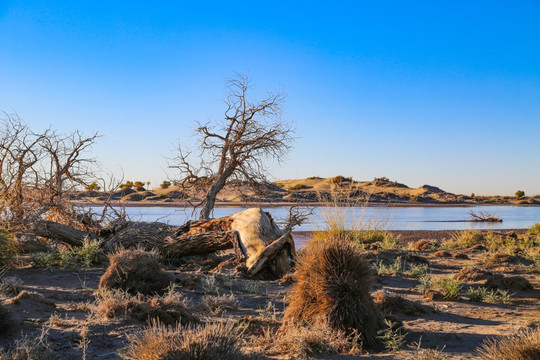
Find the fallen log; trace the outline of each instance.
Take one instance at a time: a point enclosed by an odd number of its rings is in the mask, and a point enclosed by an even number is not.
[[[85,232],[72,227],[55,222],[46,220],[35,222],[33,229],[33,233],[37,236],[56,240],[72,246],[78,247],[82,246],[85,239],[96,239],[96,236],[90,233]]]
[[[233,249],[238,261],[245,261],[248,269],[247,273],[252,276],[259,274],[269,277],[280,277],[289,271],[291,262],[295,255],[294,243],[289,231],[283,233],[267,212],[255,208],[245,210],[226,217],[204,221],[191,221],[181,226],[174,226],[157,222],[138,222],[120,221],[110,224],[100,231],[99,239],[103,240],[104,247],[111,251],[118,247],[130,248],[135,247],[141,247],[147,249],[155,249],[166,256],[178,257],[209,254],[220,250]],[[48,221],[42,221],[35,227],[35,234],[43,237],[56,239],[72,246],[81,246],[85,237],[97,238],[96,236],[67,226]]]

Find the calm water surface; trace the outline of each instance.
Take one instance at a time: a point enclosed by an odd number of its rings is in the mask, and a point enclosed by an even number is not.
[[[471,229],[499,229],[528,228],[540,220],[540,207],[508,206],[471,206],[467,207],[371,207],[331,208],[323,207],[315,208],[314,213],[306,223],[294,229],[304,231],[315,230],[324,228],[324,219],[330,214],[341,213],[346,220],[346,225],[350,227],[359,222],[383,225],[387,228],[395,230],[448,230]],[[191,219],[196,219],[198,214],[193,214],[191,208],[159,207],[127,207],[126,210],[131,219],[137,221],[158,221],[168,223],[172,225],[180,225]],[[457,221],[469,219],[471,210],[477,213],[484,212],[494,214],[498,217],[503,219],[503,223],[474,223]],[[288,207],[270,207],[262,209],[271,213],[274,219],[279,221],[288,218]],[[215,208],[213,216],[217,218],[229,215],[244,209],[236,207]]]

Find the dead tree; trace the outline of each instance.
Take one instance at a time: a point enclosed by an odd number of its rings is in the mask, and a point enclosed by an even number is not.
[[[182,178],[179,182],[185,186],[190,186],[204,193],[202,202],[196,205],[201,207],[199,220],[208,220],[214,207],[217,195],[223,188],[229,180],[240,180],[254,183],[266,181],[269,162],[274,161],[281,162],[292,146],[293,138],[293,130],[290,123],[283,121],[281,116],[284,99],[282,94],[271,94],[259,102],[251,102],[248,98],[248,93],[250,89],[248,76],[238,76],[228,81],[228,93],[224,101],[226,108],[223,121],[214,123],[199,123],[195,132],[200,141],[198,148],[199,158],[197,162],[191,160],[191,152],[185,152],[180,145],[170,167],[180,170]]]
[[[90,177],[91,172],[90,168],[94,163],[93,159],[85,158],[83,153],[94,144],[98,134],[88,137],[84,137],[78,132],[62,135],[48,129],[42,132],[34,132],[15,114],[4,113],[0,123],[0,225],[18,233],[29,231],[33,226],[34,222],[47,217],[51,220],[67,223],[72,226],[83,225],[85,217],[78,217],[78,212],[69,200],[68,195],[76,186],[85,184]]]

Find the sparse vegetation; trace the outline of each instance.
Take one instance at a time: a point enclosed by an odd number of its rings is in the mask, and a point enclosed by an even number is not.
[[[525,196],[525,192],[521,190],[517,190],[515,194],[516,198],[520,199],[521,198]]]
[[[150,319],[156,319],[165,324],[172,325],[179,323],[185,324],[199,321],[187,308],[181,296],[172,289],[162,296],[156,295],[152,296],[136,295],[132,295],[125,291],[120,289],[113,290],[100,290],[96,295],[96,302],[91,311],[97,316],[106,319],[111,319],[121,317],[125,317],[142,322],[146,322]]]
[[[444,279],[439,279],[434,282],[433,285],[439,287],[442,291],[445,298],[451,300],[458,298],[460,294],[460,292],[463,287],[463,283],[458,280],[450,278],[442,278]]]

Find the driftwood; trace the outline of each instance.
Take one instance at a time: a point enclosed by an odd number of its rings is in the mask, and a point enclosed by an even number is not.
[[[204,221],[191,221],[181,226],[174,226],[157,222],[140,222],[118,221],[108,225],[100,231],[99,237],[70,227],[49,221],[41,221],[35,227],[34,231],[36,235],[57,240],[73,246],[81,246],[86,237],[102,239],[105,248],[112,250],[118,247],[142,247],[146,249],[156,249],[165,256],[178,257],[209,254],[220,250],[233,249],[238,261],[246,262],[247,273],[252,276],[263,273],[271,277],[280,277],[289,271],[291,261],[295,256],[295,246],[289,230],[283,233],[273,220],[270,214],[259,209],[248,209],[226,217]]]

